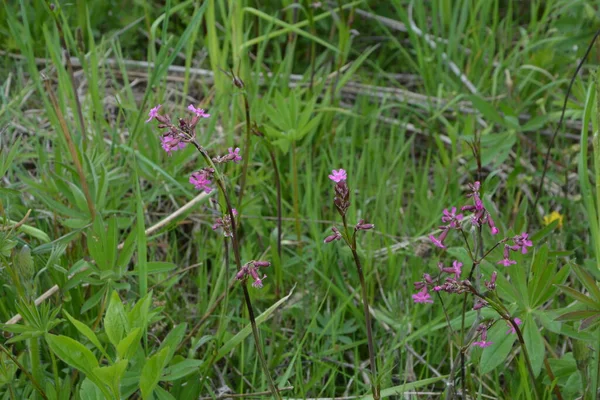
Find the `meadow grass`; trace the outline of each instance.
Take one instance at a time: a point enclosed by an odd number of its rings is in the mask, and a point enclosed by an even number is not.
[[[211,398],[238,392],[269,398],[269,384],[261,369],[231,251],[220,232],[210,229],[222,208],[219,195],[198,193],[188,181],[189,174],[207,165],[191,145],[168,156],[160,147],[160,130],[145,121],[151,107],[160,104],[172,116],[185,116],[188,103],[208,109],[212,117],[201,122],[197,140],[212,156],[249,143],[247,163],[223,165],[230,196],[241,216],[238,228],[241,260],[271,260],[263,289],[249,289],[269,370],[285,398],[371,398],[371,379],[361,289],[350,249],[322,242],[336,221],[330,170],[345,168],[351,190],[350,225],[363,218],[376,227],[358,237],[371,315],[382,397],[435,398],[447,394],[447,380],[460,349],[452,340],[447,319],[456,330],[461,324],[462,299],[449,297],[432,305],[413,303],[413,283],[451,257],[464,261],[467,252],[458,246],[441,253],[428,240],[445,208],[463,203],[466,184],[481,179],[486,204],[503,234],[528,232],[535,237],[535,258],[500,271],[507,287],[531,289],[542,300],[511,298],[510,309],[526,314],[525,341],[530,346],[537,379],[532,383],[518,345],[508,346],[503,354],[475,349],[468,352],[464,382],[470,398],[534,399],[536,385],[544,398],[554,398],[551,385],[557,385],[564,398],[594,398],[598,390],[600,327],[579,330],[580,314],[556,320],[567,311],[588,311],[600,276],[598,118],[594,68],[599,52],[594,49],[573,86],[564,124],[554,144],[540,200],[534,207],[548,143],[559,118],[569,80],[600,22],[594,1],[555,0],[522,2],[461,0],[324,2],[317,8],[309,1],[249,1],[86,2],[77,0],[52,9],[43,1],[4,2],[1,9],[0,48],[1,215],[0,256],[2,263],[0,318],[4,323],[20,313],[26,321],[0,327],[6,334],[0,364],[0,393],[5,398]],[[123,373],[116,388],[92,380],[98,370],[69,358],[61,346],[94,356],[100,376]],[[282,194],[282,243],[278,254],[277,190],[271,152],[277,162]],[[541,267],[554,270],[542,297],[535,285]],[[56,284],[59,289],[37,307],[30,303]],[[480,137],[482,169],[469,146]],[[120,353],[116,346],[128,337],[140,344]],[[564,220],[547,225],[544,216],[558,211]],[[233,85],[231,72],[243,80],[243,90]],[[477,313],[468,311],[464,323],[472,325]],[[487,275],[495,267],[489,262],[481,267]]]

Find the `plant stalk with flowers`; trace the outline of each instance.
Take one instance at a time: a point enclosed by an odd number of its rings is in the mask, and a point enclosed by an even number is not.
[[[245,302],[249,317],[256,349],[264,373],[272,396],[277,399],[282,399],[271,375],[263,352],[251,301],[247,286],[248,277],[253,279],[252,287],[262,288],[264,279],[268,276],[260,273],[261,268],[269,267],[270,263],[266,261],[251,261],[242,265],[237,234],[236,221],[237,210],[233,208],[226,189],[225,181],[222,174],[217,169],[216,164],[240,161],[239,149],[228,148],[228,154],[211,158],[206,149],[196,141],[196,126],[201,119],[211,117],[201,108],[197,108],[190,103],[187,109],[195,114],[191,119],[179,119],[177,125],[171,122],[169,115],[158,114],[161,105],[152,108],[149,113],[149,118],[146,122],[157,119],[159,129],[169,129],[161,136],[161,144],[164,150],[169,154],[185,147],[188,143],[193,145],[201,155],[208,166],[192,174],[189,181],[197,189],[210,193],[212,189],[213,178],[226,206],[225,216],[217,219],[213,229],[223,228],[224,236],[231,239],[234,256],[238,270],[236,277],[241,283]]]
[[[372,392],[374,400],[380,400],[380,389],[379,380],[377,374],[376,355],[373,341],[372,326],[368,302],[366,285],[362,265],[357,250],[356,235],[358,231],[374,229],[374,225],[367,223],[362,219],[355,225],[352,234],[349,228],[346,217],[347,211],[350,205],[350,191],[347,184],[347,172],[343,169],[333,170],[329,177],[335,183],[334,192],[335,190],[334,204],[338,212],[342,216],[343,232],[339,231],[334,225],[332,228],[333,234],[324,239],[324,243],[328,243],[342,239],[351,250],[358,274],[361,286],[361,291],[367,336],[368,347],[372,377],[371,378]]]
[[[541,398],[538,388],[535,383],[535,376],[522,333],[519,327],[521,320],[513,316],[495,292],[498,273],[494,271],[484,283],[484,289],[473,283],[473,278],[479,279],[479,265],[497,249],[503,248],[502,259],[495,264],[509,267],[516,264],[510,254],[517,251],[525,255],[533,244],[527,233],[501,239],[486,251],[483,247],[483,228],[487,226],[492,236],[500,233],[489,212],[484,205],[480,193],[481,185],[478,181],[469,185],[469,192],[466,196],[473,202],[462,207],[460,211],[473,213],[467,219],[454,207],[444,210],[441,220],[445,225],[441,226],[439,236],[430,235],[430,239],[435,246],[445,250],[447,240],[451,232],[457,232],[463,241],[472,264],[466,280],[461,277],[463,264],[457,260],[453,261],[452,266],[448,267],[442,263],[438,264],[439,274],[435,277],[425,273],[422,280],[414,283],[417,293],[412,296],[415,303],[434,303],[430,290],[437,294],[440,299],[442,292],[459,295],[463,295],[463,307],[460,340],[461,380],[463,395],[467,395],[464,372],[464,357],[470,346],[485,348],[494,345],[487,337],[487,331],[495,322],[481,321],[479,315],[470,331],[465,334],[466,301],[469,294],[474,298],[473,310],[478,311],[489,306],[510,326],[507,334],[516,334],[518,338],[529,374],[536,389],[536,398]],[[474,231],[474,245],[470,244],[467,228],[469,223]],[[450,382],[454,380],[454,366],[458,364],[456,359],[450,374]],[[449,399],[453,396],[453,385],[449,385]],[[445,307],[444,312],[449,320]]]

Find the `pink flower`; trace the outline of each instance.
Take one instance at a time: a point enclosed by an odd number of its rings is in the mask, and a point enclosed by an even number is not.
[[[263,287],[263,283],[262,281],[267,277],[266,273],[262,278],[253,278],[255,279],[252,285],[255,288],[261,288]]]
[[[490,281],[485,281],[485,286],[490,290],[494,290],[496,287],[497,272],[495,271],[494,271],[491,276]]]
[[[512,260],[509,259],[510,255],[511,246],[506,245],[504,246],[503,255],[504,259],[500,261],[496,264],[505,265],[503,266],[508,267],[511,265],[516,264],[516,261]]]
[[[324,243],[329,243],[333,241],[338,240],[342,238],[341,234],[337,228],[336,227],[332,227],[332,231],[334,232],[332,235],[328,236],[324,239]]]
[[[448,234],[448,229],[444,229],[440,235],[439,238],[435,238],[434,235],[430,235],[429,238],[434,244],[435,245],[440,248],[445,249],[446,247],[443,242],[444,242]]]
[[[520,249],[522,253],[522,254],[526,254],[528,250],[527,251],[527,247],[532,247],[533,245],[532,241],[528,239],[528,235],[527,233],[523,233],[520,235],[518,235],[513,238],[513,240],[515,244],[515,249]]]
[[[204,190],[207,194],[211,192],[213,189],[209,186],[211,183],[206,174],[202,171],[200,172],[196,172],[191,175],[189,179],[189,182],[194,185],[195,188],[199,190]]]
[[[478,310],[483,308],[489,304],[485,301],[480,299],[477,299],[473,307],[473,310]]]
[[[443,223],[449,223],[449,227],[456,229],[460,227],[459,222],[463,219],[463,215],[461,214],[456,215],[457,208],[453,206],[449,212],[448,208],[443,210],[443,215],[441,219]]]
[[[149,115],[149,119],[145,121],[147,123],[158,116],[158,111],[161,107],[161,105],[160,104],[155,107],[151,109],[148,115]]]
[[[240,149],[236,147],[234,151],[232,147],[228,148],[229,154],[229,155],[234,162],[237,163],[242,160],[242,157],[238,154],[240,153]]]
[[[487,223],[491,230],[491,234],[494,235],[498,234],[499,233],[499,229],[496,227],[494,222],[488,212],[487,219]]]
[[[431,296],[427,291],[427,287],[423,287],[417,294],[413,294],[412,297],[415,303],[433,303],[433,299],[432,301]]]
[[[170,156],[172,151],[176,151],[185,148],[186,144],[186,143],[177,138],[174,137],[169,134],[166,134],[160,138],[162,147]]]
[[[206,113],[204,109],[194,107],[192,103],[188,106],[188,110],[196,114],[198,117],[203,118],[209,118],[210,116],[210,114]]]
[[[509,267],[511,265],[517,264],[516,263],[516,261],[505,258],[500,261],[496,263],[504,266],[507,267]]]
[[[338,171],[334,170],[332,170],[332,174],[328,176],[331,180],[337,183],[344,181],[347,179],[347,175],[345,170],[343,169],[339,169]]]
[[[510,334],[514,334],[516,333],[516,329],[514,327],[511,323],[507,321],[508,326],[509,324],[509,330],[505,333]],[[514,318],[514,321],[516,325],[520,325],[522,324],[522,320],[518,318]]]
[[[485,348],[490,346],[494,343],[493,342],[484,340],[480,341],[478,341],[473,343],[474,346],[479,346],[477,347]]]

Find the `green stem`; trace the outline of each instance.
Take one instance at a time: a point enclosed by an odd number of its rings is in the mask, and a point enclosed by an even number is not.
[[[371,380],[373,396],[374,400],[380,400],[380,389],[377,375],[375,353],[372,331],[372,326],[367,297],[367,291],[362,266],[359,257],[355,248],[351,248],[358,274],[361,286],[363,308],[367,333],[367,338],[369,354],[372,376]]]
[[[242,174],[240,180],[240,190],[238,199],[238,203],[241,207],[245,188],[249,160],[251,141],[251,129],[250,108],[246,92],[243,90],[243,97],[245,110],[246,128],[246,137],[244,150],[243,161]]]
[[[29,344],[29,353],[31,365],[31,369],[33,377],[40,383],[42,376],[40,366],[41,366],[39,342],[37,337],[28,340]]]
[[[24,366],[19,362],[17,358],[13,356],[11,352],[5,347],[0,343],[0,350],[4,352],[11,360],[27,377],[32,383],[34,387],[38,392],[44,400],[48,400],[48,398],[38,382]]]
[[[372,392],[374,400],[380,400],[380,386],[378,381],[375,351],[373,340],[371,316],[370,315],[369,308],[366,285],[362,265],[356,249],[356,230],[350,238],[346,217],[343,213],[342,218],[345,234],[345,241],[352,252],[354,261],[357,269],[361,286],[361,292],[365,322],[367,334],[367,339],[371,371],[372,376],[371,379]]]
[[[232,238],[232,247],[238,271],[242,269],[241,259],[237,235],[236,224],[230,200],[226,191],[224,179],[217,169],[212,160],[204,148],[200,146],[194,138],[191,142],[197,149],[210,167],[214,170],[214,175],[218,187],[225,201],[227,210],[231,222]],[[260,360],[261,366],[266,377],[272,395],[277,399],[282,399],[271,376],[269,370],[266,360],[263,353],[259,335],[249,293],[245,282],[241,284],[244,294],[244,298],[252,329],[256,349]]]
[[[299,210],[299,191],[298,174],[296,152],[296,147],[295,142],[292,142],[292,159],[293,191],[293,201],[295,221],[295,226],[297,239],[300,244],[301,238],[301,232]]]
[[[519,327],[515,322],[513,318],[509,318],[508,320],[515,330],[525,359],[527,368],[535,390],[534,391],[536,399],[542,399],[542,395],[539,392],[539,388],[536,382],[535,377],[529,355],[526,347],[525,342]]]
[[[274,173],[274,179],[276,188],[277,200],[277,250],[279,259],[279,263],[281,263],[282,251],[282,207],[281,184],[278,166],[276,159],[275,153],[271,145],[268,143],[269,153],[273,165]],[[275,271],[277,277],[275,291],[276,298],[279,298],[280,290],[280,271]]]
[[[60,393],[60,381],[58,371],[58,367],[56,358],[55,354],[51,351],[48,353],[50,353],[52,365],[53,374],[55,382],[55,386],[56,398],[59,399],[61,398]]]

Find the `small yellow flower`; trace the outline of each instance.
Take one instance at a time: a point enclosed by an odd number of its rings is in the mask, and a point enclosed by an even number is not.
[[[554,210],[551,214],[544,216],[543,221],[545,225],[548,225],[557,220],[559,221],[558,223],[558,227],[562,229],[564,216],[562,215],[558,212]]]

